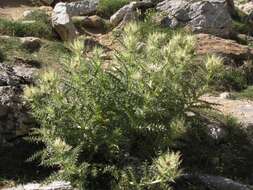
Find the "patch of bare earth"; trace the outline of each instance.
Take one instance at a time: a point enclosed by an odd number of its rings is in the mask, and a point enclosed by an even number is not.
[[[0,0],[0,18],[5,18],[13,20],[17,20],[21,18],[23,15],[24,11],[36,9],[36,7],[33,7],[33,6],[30,0]]]

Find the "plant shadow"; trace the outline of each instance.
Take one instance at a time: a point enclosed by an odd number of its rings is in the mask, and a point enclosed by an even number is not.
[[[40,166],[39,167],[39,163],[33,162],[28,162],[27,159],[32,155],[36,152],[35,151],[39,150],[43,147],[42,146],[33,144],[31,144],[23,140],[18,140],[18,142],[14,145],[10,147],[0,147],[0,190],[2,185],[3,186],[7,183],[14,182],[14,186],[16,184],[24,184],[30,182],[39,182],[44,180],[52,171],[52,169],[47,168]]]
[[[174,147],[181,152],[183,161],[182,166],[186,173],[191,173],[206,174],[226,177],[241,182],[252,185],[253,183],[253,140],[252,142],[253,127],[247,130],[233,118],[229,116],[227,117],[220,115],[215,115],[216,120],[215,123],[209,122],[209,126],[206,120],[201,122],[197,121],[193,122],[186,132],[178,141]],[[217,125],[217,122],[224,135],[218,138],[214,138],[210,133],[210,125]]]

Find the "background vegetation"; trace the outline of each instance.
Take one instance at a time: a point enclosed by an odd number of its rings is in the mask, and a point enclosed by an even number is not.
[[[43,38],[48,39],[52,39],[56,36],[51,25],[50,17],[45,13],[42,11],[33,11],[33,12],[23,19],[18,21],[13,21],[5,19],[0,18],[0,35],[6,35],[19,37],[30,36]]]

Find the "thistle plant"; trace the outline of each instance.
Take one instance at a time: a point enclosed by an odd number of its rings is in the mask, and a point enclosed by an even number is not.
[[[36,142],[42,142],[45,146],[44,150],[35,154],[33,158],[39,158],[42,165],[53,167],[58,170],[50,178],[50,180],[56,179],[67,180],[80,189],[168,189],[171,182],[181,174],[180,165],[180,154],[169,151],[172,142],[182,133],[187,124],[186,119],[188,111],[197,112],[200,108],[209,106],[199,99],[206,91],[213,74],[218,67],[210,66],[221,64],[213,57],[208,59],[207,64],[198,62],[194,53],[195,41],[193,36],[177,33],[170,38],[164,33],[149,33],[145,39],[141,35],[139,25],[131,22],[124,30],[125,35],[122,40],[122,52],[115,51],[113,60],[108,67],[104,70],[101,49],[95,48],[91,57],[86,59],[83,55],[84,48],[81,42],[76,42],[72,45],[73,55],[62,62],[62,68],[57,71],[49,71],[44,73],[37,82],[36,86],[30,87],[25,90],[25,97],[31,106],[32,114],[41,126],[31,134],[31,139]]]

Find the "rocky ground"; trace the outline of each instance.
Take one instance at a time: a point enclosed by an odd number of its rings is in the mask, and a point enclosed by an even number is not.
[[[229,99],[229,98],[229,94],[222,93],[220,96],[213,96],[207,95],[203,97],[203,99],[211,103],[217,104],[217,106],[213,106],[216,108],[224,114],[233,116],[239,120],[246,128],[252,128],[253,108],[253,102],[249,100],[237,100]],[[223,97],[224,95],[228,96],[228,97]]]
[[[0,3],[0,17],[2,18],[6,18],[10,19],[17,20],[23,17],[23,13],[28,10],[33,10],[37,8],[33,6],[32,6],[30,1],[28,0],[22,0],[18,1],[12,0],[2,0]]]
[[[215,54],[221,57],[228,68],[244,73],[248,81],[245,88],[249,85],[252,85],[252,70],[251,66],[253,58],[253,31],[252,27],[253,21],[253,1],[243,3],[235,2],[231,0],[222,0],[218,1],[212,0],[201,1],[167,0],[157,3],[150,1],[131,2],[118,10],[109,18],[97,13],[97,7],[100,0],[88,1],[78,1],[74,3],[53,3],[53,1],[43,2],[36,6],[28,0],[1,0],[0,5],[0,19],[13,20],[19,22],[26,16],[37,10],[44,11],[47,15],[52,16],[52,24],[54,39],[43,39],[36,37],[13,36],[0,31],[0,50],[3,49],[5,55],[3,60],[0,60],[0,145],[5,148],[15,146],[15,142],[27,134],[30,129],[36,125],[30,117],[28,112],[29,108],[24,104],[22,98],[23,88],[28,85],[32,84],[38,73],[42,72],[44,68],[50,64],[57,69],[57,63],[62,56],[67,54],[69,48],[61,42],[72,41],[77,38],[83,39],[84,36],[88,37],[84,41],[87,47],[91,48],[97,46],[102,47],[105,51],[104,59],[105,63],[109,63],[111,58],[111,52],[119,48],[118,42],[114,34],[128,22],[139,18],[136,9],[144,11],[151,8],[162,14],[158,14],[153,18],[159,26],[174,29],[178,27],[182,27],[191,32],[196,36],[197,42],[196,51],[199,57],[208,54]],[[241,82],[238,89],[233,83],[226,86],[227,88],[215,89],[215,94],[221,94],[216,96],[210,94],[203,96],[203,100],[218,105],[213,106],[225,115],[230,115],[236,118],[250,134],[253,129],[253,101],[242,98],[238,99],[233,96],[234,92],[240,93]],[[210,190],[250,190],[253,183],[251,175],[247,179],[249,184],[243,185],[226,178],[204,175],[199,175],[194,177]],[[16,188],[11,187],[10,189],[23,189],[27,190],[44,189],[71,189],[68,183],[62,182],[56,182],[48,186],[41,187],[37,184],[20,185]],[[0,190],[2,176],[1,169],[4,165],[0,165]],[[8,182],[4,182],[3,189],[9,186]],[[186,177],[186,181],[192,179],[190,174]],[[253,168],[248,169],[253,173]],[[16,44],[12,47],[8,44]],[[57,5],[52,7],[52,3]],[[89,57],[89,52],[85,55]],[[8,180],[3,177],[3,181]],[[228,93],[222,93],[228,90]]]

